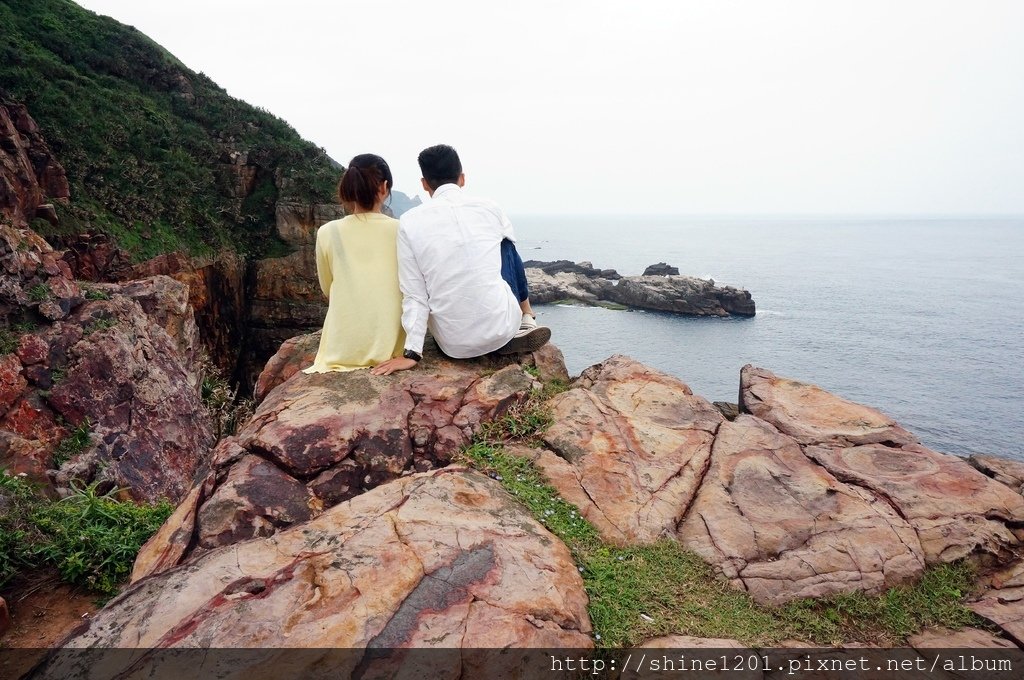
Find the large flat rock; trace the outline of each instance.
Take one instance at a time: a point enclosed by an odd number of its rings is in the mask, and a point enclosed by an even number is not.
[[[708,463],[715,433],[724,419],[708,401],[694,395],[683,382],[647,367],[627,357],[616,356],[585,371],[574,388],[550,400],[554,423],[544,435],[544,442],[561,460],[545,454],[536,458],[564,498],[581,501],[580,509],[608,541],[619,543],[649,542],[673,533],[694,496]]]
[[[176,565],[190,554],[258,536],[268,536],[289,525],[314,517],[322,510],[401,476],[446,466],[458,450],[469,442],[482,425],[527,397],[539,384],[512,358],[461,361],[446,359],[431,344],[420,367],[388,376],[373,376],[366,370],[312,374],[299,372],[302,343],[285,344],[280,361],[270,363],[276,377],[262,384],[279,383],[267,393],[251,419],[236,436],[222,441],[214,451],[212,463],[198,477],[185,501],[138,554],[133,579]]]
[[[65,644],[69,648],[136,648],[136,658],[120,657],[126,668],[77,667],[65,656],[52,657],[32,678],[105,678],[129,669],[135,678],[147,676],[147,651],[169,648],[271,648],[354,649],[410,647],[551,647],[584,648],[592,646],[583,583],[566,547],[537,522],[495,482],[474,471],[450,468],[396,480],[328,510],[315,519],[262,539],[256,539],[213,550],[173,569],[137,582],[109,604]],[[354,668],[332,668],[333,677],[349,677]],[[247,670],[236,666],[231,671],[241,678]],[[295,668],[292,673],[300,675],[313,669]]]
[[[869,490],[892,505],[917,531],[928,564],[946,563],[972,555],[984,558],[990,563],[1000,563],[1015,558],[1022,549],[1021,544],[1008,525],[1018,525],[1024,521],[1024,497],[978,471],[961,458],[936,452],[919,445],[906,445],[900,449],[877,444],[843,447],[808,446],[806,453],[840,480]]]
[[[899,446],[918,442],[917,438],[876,409],[843,399],[815,385],[777,376],[768,370],[749,365],[742,367],[740,379],[739,409],[767,421],[802,444],[830,444],[851,445],[881,443]]]
[[[798,442],[766,422],[749,415],[740,415],[733,423],[724,423],[718,430],[707,475],[679,532],[679,540],[711,563],[736,586],[749,591],[756,601],[773,606],[795,598],[824,596],[841,592],[864,591],[872,594],[920,576],[924,567],[922,548],[912,527],[885,502],[859,487],[844,484],[805,456]]]

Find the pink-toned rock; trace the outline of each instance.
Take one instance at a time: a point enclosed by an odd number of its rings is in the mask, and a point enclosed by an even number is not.
[[[321,331],[313,333],[296,336],[284,342],[278,351],[267,363],[257,380],[254,394],[254,398],[257,404],[262,402],[266,396],[275,388],[303,369],[312,365],[319,347]]]
[[[752,414],[770,423],[802,444],[826,444],[851,445],[885,443],[895,446],[917,443],[917,439],[891,419],[875,409],[845,400],[814,385],[776,376],[771,372],[748,364],[741,369],[739,411]]]
[[[205,553],[176,568],[137,582],[93,617],[87,628],[65,642],[67,647],[162,649],[170,647],[359,649],[380,647],[587,648],[591,646],[584,585],[567,548],[527,513],[497,483],[476,472],[451,468],[398,479],[328,510],[316,518],[263,539],[255,539]],[[94,669],[62,665],[56,656],[34,678],[100,677]],[[148,660],[123,657],[124,668],[103,668],[106,678],[132,665],[132,672],[142,672]],[[454,655],[441,677],[458,677],[461,661]],[[352,666],[331,668],[333,677],[348,677],[361,658],[354,656]],[[240,666],[231,669],[239,676],[259,669]],[[290,669],[292,674],[307,675],[313,666]]]
[[[132,578],[162,570],[187,557],[195,547],[211,548],[269,534],[402,475],[444,466],[460,448],[468,443],[483,423],[501,415],[539,386],[511,357],[461,361],[442,357],[431,342],[419,367],[390,376],[374,376],[365,370],[317,374],[293,373],[269,393],[236,437],[222,442],[214,453],[211,469],[196,479],[202,490],[189,496],[190,509],[175,514],[141,552]],[[283,369],[301,349],[300,342],[287,343],[274,366]]]
[[[45,362],[48,356],[49,346],[38,335],[30,334],[25,334],[19,340],[17,355],[23,365],[28,366]]]
[[[0,414],[5,413],[17,400],[28,384],[22,373],[22,365],[17,355],[13,354],[0,355]]]
[[[761,604],[777,605],[793,599],[859,591],[874,594],[922,575],[924,564],[922,548],[913,529],[889,505],[861,488],[844,484],[805,456],[799,444],[766,422],[749,415],[740,415],[734,422],[722,424],[715,439],[709,470],[678,535],[681,542],[701,555],[736,586],[746,590]]]
[[[1020,493],[1024,493],[1024,462],[1003,458],[997,456],[978,454],[973,454],[967,459],[970,464],[987,476],[1014,489]]]
[[[568,382],[570,378],[565,363],[563,354],[559,348],[551,343],[547,343],[531,355],[540,380],[546,383],[553,380]]]
[[[1020,555],[1024,548],[1006,524],[1018,526],[1024,521],[1024,497],[976,470],[961,458],[936,452],[919,445],[906,445],[900,449],[874,444],[844,448],[816,446],[806,448],[807,454],[840,480],[866,489],[891,504],[916,530],[928,564],[940,564],[971,556],[978,557],[989,563],[999,563]]]
[[[966,605],[978,615],[995,625],[1018,646],[1024,647],[1024,594],[1020,588],[1011,593],[1001,593],[997,591],[986,594],[979,600]]]
[[[590,499],[580,509],[607,540],[619,543],[642,543],[673,534],[694,496],[709,461],[714,434],[724,419],[708,401],[694,395],[682,381],[651,369],[625,356],[616,356],[586,370],[572,389],[553,398],[550,403],[554,422],[544,435],[544,442],[571,466],[571,471],[559,462],[549,469],[545,465],[552,458],[541,457],[537,460],[564,497]]]
[[[918,649],[961,649],[984,648],[999,648],[1016,649],[1017,647],[1014,643],[1006,639],[996,636],[990,632],[975,628],[968,627],[960,630],[936,629],[927,629],[908,638],[908,646]]]
[[[160,275],[131,281],[115,286],[106,286],[118,294],[136,301],[145,313],[174,340],[186,365],[191,366],[197,360],[201,345],[192,307],[189,303],[189,287],[167,276]]]

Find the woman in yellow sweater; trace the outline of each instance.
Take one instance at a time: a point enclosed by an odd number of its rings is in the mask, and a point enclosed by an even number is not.
[[[349,215],[321,226],[317,232],[316,259],[320,286],[329,303],[316,359],[306,373],[354,370],[371,367],[402,354],[405,338],[401,323],[402,297],[398,282],[397,255],[397,233],[399,221],[380,212],[394,184],[391,172],[384,159],[372,154],[362,154],[353,158],[341,178],[338,191],[342,203]]]

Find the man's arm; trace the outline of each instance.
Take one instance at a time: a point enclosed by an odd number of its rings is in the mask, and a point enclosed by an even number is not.
[[[400,227],[398,237],[398,253],[399,283],[403,298],[402,324],[406,334],[405,349],[422,354],[429,313],[428,298],[425,280],[417,262],[406,232]]]
[[[429,311],[425,281],[404,231],[400,227],[398,237],[398,247],[399,283],[403,298],[402,324],[406,334],[405,349],[421,356],[423,347]],[[388,375],[397,371],[406,370],[416,367],[417,360],[403,356],[390,359],[379,364],[371,369],[373,375]]]

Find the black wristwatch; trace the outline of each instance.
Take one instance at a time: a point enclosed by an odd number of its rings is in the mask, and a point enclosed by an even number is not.
[[[411,359],[417,362],[421,361],[422,355],[412,350],[406,349],[403,353],[403,358]]]

